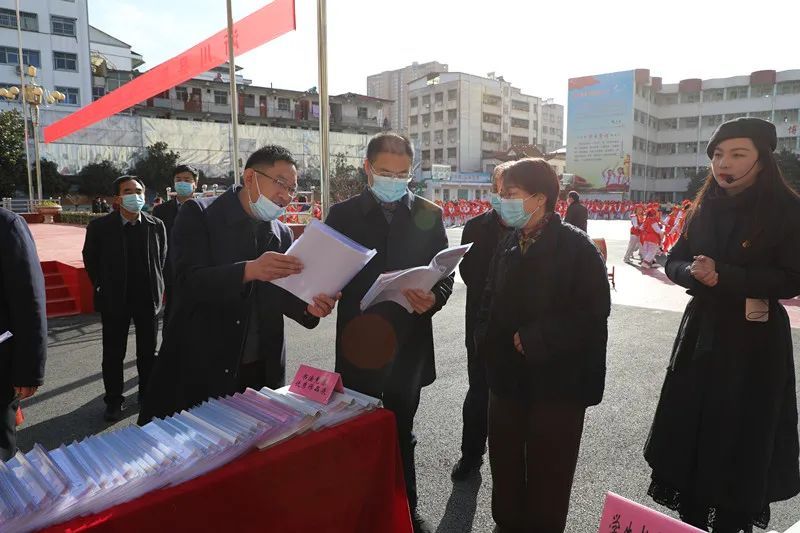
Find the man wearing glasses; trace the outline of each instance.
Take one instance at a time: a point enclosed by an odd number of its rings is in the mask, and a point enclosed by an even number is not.
[[[403,293],[414,310],[411,314],[395,302],[382,302],[360,313],[360,301],[379,275],[385,272],[425,265],[448,244],[440,207],[408,190],[414,149],[406,137],[395,133],[382,133],[370,139],[364,167],[370,187],[357,196],[333,206],[326,220],[327,224],[368,248],[377,249],[377,254],[343,290],[337,317],[336,370],[340,372],[345,386],[382,399],[386,407],[395,413],[406,486],[415,532],[424,532],[433,530],[418,512],[414,452],[416,441],[413,431],[413,420],[419,404],[421,389],[435,380],[432,315],[444,306],[452,291],[453,277],[448,277],[429,290],[408,290]]]
[[[173,270],[175,276],[174,309],[139,420],[140,425],[155,417],[165,416],[213,397],[232,394],[245,388],[281,387],[285,380],[285,348],[283,314],[312,329],[335,307],[335,299],[322,294],[310,305],[272,284],[267,282],[301,272],[303,267],[299,260],[285,254],[293,239],[291,230],[278,220],[296,193],[297,171],[293,156],[284,147],[269,145],[254,152],[246,162],[241,186],[233,187],[218,197],[189,200],[180,209],[172,232]]]

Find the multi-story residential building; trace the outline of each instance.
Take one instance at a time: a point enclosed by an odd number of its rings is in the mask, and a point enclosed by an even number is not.
[[[704,149],[716,126],[727,120],[748,116],[772,121],[778,130],[778,150],[800,151],[800,70],[776,71],[772,70],[758,71],[750,74],[716,79],[686,79],[674,84],[664,84],[661,78],[651,76],[648,69],[628,71],[570,79],[569,98],[567,172],[578,175],[593,189],[627,194],[634,200],[651,199],[677,201],[685,196],[690,176],[710,164]]]
[[[539,145],[545,153],[557,151],[564,146],[564,108],[562,105],[555,103],[551,98],[542,103],[542,113],[540,123],[540,140]]]
[[[421,167],[424,172],[434,165],[448,165],[457,173],[489,172],[495,163],[494,155],[513,146],[534,145],[543,147],[542,99],[525,94],[499,76],[482,77],[458,72],[443,72],[425,76],[409,84],[408,129],[411,139],[421,152]],[[547,122],[549,128],[561,131],[562,127],[554,122],[559,115],[563,118],[563,107],[548,101],[548,112],[555,118]],[[557,134],[548,130],[548,137],[552,145]]]
[[[407,122],[408,84],[412,81],[432,73],[444,72],[448,71],[448,65],[435,61],[420,64],[415,62],[408,66],[397,70],[385,71],[379,74],[368,76],[367,81],[367,95],[394,102],[386,106],[385,116],[389,121],[390,128],[396,131],[406,132],[408,126]]]

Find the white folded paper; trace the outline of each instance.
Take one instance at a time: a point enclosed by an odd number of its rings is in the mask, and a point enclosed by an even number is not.
[[[364,247],[321,222],[314,220],[305,228],[302,236],[289,247],[285,254],[299,258],[303,265],[302,273],[271,281],[272,283],[288,291],[307,303],[313,304],[313,297],[323,294],[333,297],[342,290],[356,274],[361,271],[377,252]]]
[[[413,312],[413,308],[401,291],[409,289],[415,289],[430,290],[438,282],[453,273],[463,257],[471,247],[472,243],[447,248],[439,252],[432,260],[429,265],[416,267],[404,270],[386,273],[379,276],[361,300],[360,307],[362,311],[382,301],[393,301],[405,308],[409,313]]]

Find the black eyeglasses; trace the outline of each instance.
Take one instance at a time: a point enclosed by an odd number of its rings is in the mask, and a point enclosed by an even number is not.
[[[288,194],[290,198],[294,198],[297,193],[297,187],[291,187],[281,180],[273,177],[254,168],[251,169],[258,174],[268,178],[275,183],[280,187]]]

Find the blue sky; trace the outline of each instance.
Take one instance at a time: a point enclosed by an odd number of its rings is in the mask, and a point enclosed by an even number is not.
[[[434,59],[449,64],[450,69],[481,75],[494,71],[528,94],[553,98],[565,105],[569,77],[646,67],[669,84],[685,78],[710,78],[747,74],[755,70],[800,68],[800,31],[796,26],[798,9],[794,0],[774,0],[760,4],[713,0],[673,0],[660,2],[563,0],[549,3],[509,0],[486,2],[446,0],[328,0],[329,92],[366,92],[366,75]],[[90,23],[132,45],[145,59],[144,69],[157,65],[225,27],[225,0],[89,0]],[[258,84],[302,90],[317,86],[316,31],[316,0],[296,0],[298,29],[236,59],[246,77]],[[233,0],[234,19],[241,18],[268,2],[261,0]]]

